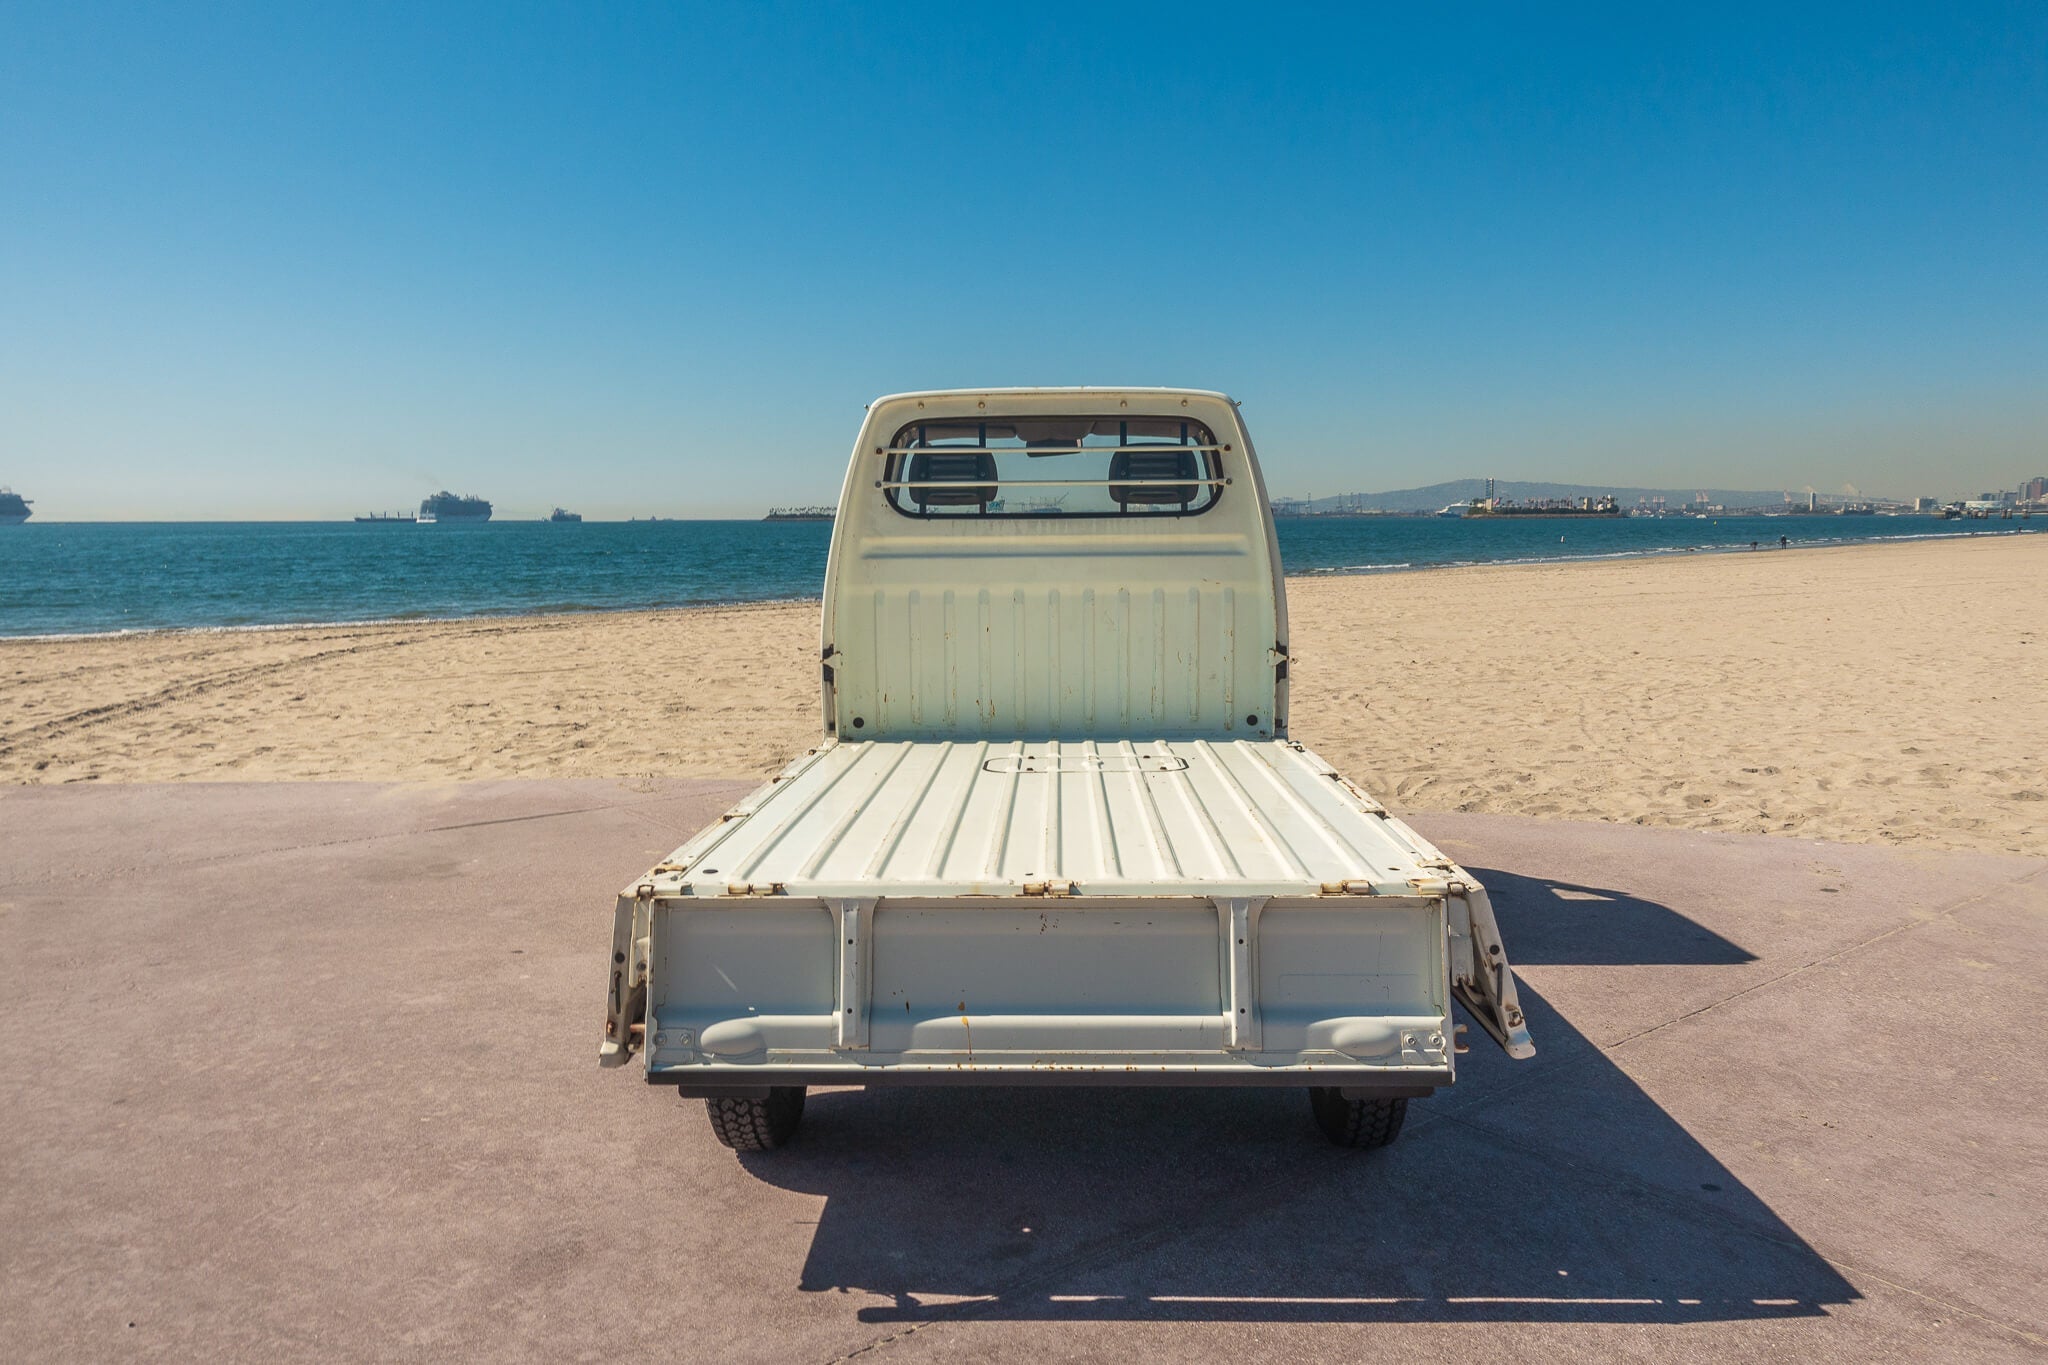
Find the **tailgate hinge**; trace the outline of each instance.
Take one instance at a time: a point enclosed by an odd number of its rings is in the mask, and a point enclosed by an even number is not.
[[[620,895],[616,908],[604,1037],[600,1047],[600,1065],[608,1067],[622,1066],[644,1040],[646,996],[654,887],[643,881],[632,895]]]
[[[1512,1058],[1525,1059],[1536,1054],[1519,1002],[1514,978],[1485,889],[1462,880],[1452,880],[1445,886],[1447,925],[1452,943],[1452,991],[1479,1023]]]

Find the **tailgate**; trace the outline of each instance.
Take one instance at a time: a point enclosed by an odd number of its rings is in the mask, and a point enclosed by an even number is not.
[[[988,1081],[1041,1078],[1224,1084],[1401,1081],[1423,1088],[1451,1080],[1445,902],[1437,898],[1343,896],[1309,901],[1248,898],[1119,902],[1064,898],[971,902],[746,900],[714,904],[633,898],[620,911],[645,927],[644,1015],[649,1079],[665,1083],[863,1084],[913,1078]]]

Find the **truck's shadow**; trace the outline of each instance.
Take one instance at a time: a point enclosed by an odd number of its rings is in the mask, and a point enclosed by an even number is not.
[[[1756,961],[1756,955],[1668,907],[1619,890],[1526,876],[1508,871],[1474,866],[1469,868],[1487,889],[1495,905],[1510,958],[1519,966],[1552,965],[1732,965]]]
[[[1857,1297],[1855,1289],[1594,1046],[1525,984],[1522,996],[1541,1055],[1511,1065],[1477,1033],[1457,1090],[1411,1106],[1409,1132],[1385,1151],[1358,1155],[1325,1144],[1298,1090],[932,1089],[814,1092],[800,1137],[782,1152],[742,1159],[759,1179],[827,1198],[801,1275],[803,1289],[861,1291],[894,1299],[860,1314],[873,1323],[952,1317],[1293,1321],[1520,1320],[1659,1322],[1810,1315]],[[1737,963],[1752,956],[1665,907],[1618,895],[1486,871],[1511,950],[1533,963]]]

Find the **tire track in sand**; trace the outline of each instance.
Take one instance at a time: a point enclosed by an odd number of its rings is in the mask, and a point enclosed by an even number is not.
[[[109,702],[34,722],[15,730],[0,730],[0,759],[18,753],[24,746],[149,713],[203,695],[328,660],[403,648],[420,642],[421,637],[408,635],[393,639],[357,641],[338,648],[321,649],[294,657],[226,669],[215,673],[181,679],[139,696]],[[473,636],[513,635],[562,629],[558,624],[532,622],[471,630]]]

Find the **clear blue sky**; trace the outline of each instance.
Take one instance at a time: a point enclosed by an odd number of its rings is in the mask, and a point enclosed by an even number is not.
[[[61,4],[0,5],[0,474],[50,518],[334,516],[409,504],[441,484],[494,497],[504,514],[746,514],[772,502],[831,499],[866,399],[903,388],[1025,383],[1187,384],[1241,397],[1277,493],[1383,489],[1466,476],[1961,495],[2048,471],[2048,5],[1700,7],[1692,14],[1470,7],[1433,20],[1390,9],[967,7]]]

